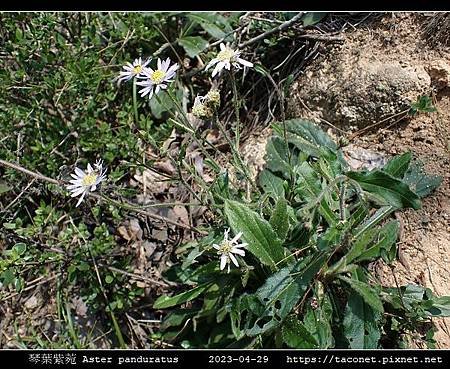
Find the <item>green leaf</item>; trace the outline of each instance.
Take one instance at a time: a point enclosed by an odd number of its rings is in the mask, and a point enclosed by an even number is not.
[[[313,278],[324,264],[327,256],[328,255],[323,253],[307,257],[295,264],[290,265],[281,269],[268,278],[264,284],[252,295],[242,295],[234,302],[231,315],[233,331],[237,338],[241,338],[243,334],[251,336],[256,336],[279,326],[301,298],[307,290],[310,285]],[[245,316],[245,320],[241,318]]]
[[[230,200],[226,200],[225,205],[225,212],[230,226],[235,234],[243,231],[242,239],[248,244],[247,249],[263,263],[275,269],[280,268],[277,264],[285,258],[284,250],[280,240],[270,224],[258,214],[245,205],[235,201]]]
[[[196,287],[192,289],[171,297],[167,296],[160,296],[155,302],[153,306],[154,309],[163,309],[184,303],[190,301],[194,299],[204,292],[210,285],[210,283],[206,283]]]
[[[378,322],[381,316],[381,314],[373,310],[369,305],[365,303],[363,298],[356,294],[350,294],[345,310],[345,314],[343,322],[344,334],[348,341],[351,349],[374,349],[378,348],[378,343],[381,335],[378,326]]]
[[[382,168],[383,171],[396,178],[401,179],[403,178],[405,174],[409,167],[412,157],[411,151],[394,157]]]
[[[213,37],[217,39],[221,39],[225,37],[229,33],[233,30],[232,29],[227,18],[219,14],[215,13],[191,13],[186,16],[190,19],[195,21],[199,23],[202,28]]]
[[[218,26],[216,24],[208,23],[201,23],[201,27],[208,33],[213,37],[217,39],[221,39],[225,37],[226,33]]]
[[[304,162],[295,168],[295,172],[297,179],[295,191],[300,196],[303,201],[307,202],[307,207],[314,209],[318,207],[319,212],[331,226],[339,222],[339,218],[335,211],[338,210],[338,201],[332,199],[329,192],[323,193],[324,190],[321,183],[318,175],[308,162]]]
[[[314,288],[314,294],[317,298],[317,307],[313,308],[311,304],[307,304],[303,322],[305,327],[318,342],[318,348],[323,349],[334,347],[334,341],[332,329],[333,308],[328,294],[322,292],[323,287],[320,282],[316,282],[316,285],[321,287]]]
[[[290,179],[290,174],[292,170],[289,164],[289,155],[284,140],[277,136],[272,136],[269,140],[266,146],[266,167],[274,173],[281,173],[286,179]]]
[[[429,288],[425,288],[419,285],[408,284],[399,288],[384,288],[383,299],[393,306],[393,308],[399,310],[405,310],[408,312],[413,312],[416,316],[423,317],[431,316],[442,317],[446,317],[450,316],[450,296],[443,296],[439,297],[435,296]]]
[[[188,319],[193,317],[197,312],[198,314],[198,309],[175,309],[168,314],[163,321],[160,327],[165,332],[168,328],[172,327],[176,327],[181,325],[185,323]]]
[[[277,202],[274,210],[270,218],[270,223],[272,227],[277,234],[281,241],[285,240],[289,230],[289,218],[287,210],[287,202],[284,198],[280,197]]]
[[[418,113],[418,112],[427,113],[434,112],[436,111],[436,107],[434,107],[431,97],[426,95],[422,95],[418,97],[417,101],[411,104],[411,107],[409,113],[410,115],[414,115]]]
[[[328,13],[324,12],[306,12],[306,14],[301,17],[301,21],[303,22],[303,26],[305,27],[317,24],[318,23],[325,17],[326,17]]]
[[[317,348],[318,344],[316,340],[295,315],[290,315],[292,316],[287,317],[283,324],[282,329],[282,337],[287,346],[291,348],[308,349]]]
[[[4,193],[9,192],[12,188],[5,183],[4,182],[0,182],[0,195]]]
[[[260,185],[266,193],[270,194],[276,199],[280,198],[284,198],[285,194],[284,185],[284,180],[278,176],[277,176],[270,171],[265,168],[260,174],[258,179]]]
[[[270,76],[270,72],[264,65],[255,63],[253,69],[257,72],[266,77]]]
[[[189,57],[193,58],[200,54],[203,50],[207,48],[209,44],[208,41],[199,36],[188,36],[178,39],[178,41],[179,45],[183,47]]]
[[[387,262],[392,262],[396,256],[396,247],[395,247],[398,235],[399,225],[399,221],[391,221],[379,228],[368,228],[363,232],[359,233],[348,252],[333,265],[329,269],[326,274],[342,273],[346,271],[347,266],[353,262],[358,263],[363,261],[372,260],[381,256]]]
[[[13,248],[13,252],[20,256],[24,254],[26,250],[26,244],[22,243],[16,243]]]
[[[10,268],[8,269],[6,269],[0,276],[3,285],[6,286],[12,284],[15,279],[15,274],[14,269]]]
[[[111,284],[112,283],[114,279],[113,276],[109,275],[108,274],[105,278],[105,281],[107,284]]]
[[[323,251],[331,249],[340,244],[344,238],[346,238],[351,225],[351,222],[337,222],[339,223],[332,224],[324,233],[319,236],[317,243],[318,248]]]
[[[321,157],[326,152],[326,148],[332,151],[337,151],[337,145],[323,130],[312,122],[300,119],[285,120],[285,125],[287,133],[288,142],[296,146],[300,151],[304,152],[313,157]],[[284,125],[278,123],[274,126],[274,130],[281,136],[283,136]]]
[[[376,290],[366,283],[360,281],[355,279],[343,276],[339,276],[340,279],[345,282],[357,293],[362,297],[367,304],[377,311],[382,312],[384,311],[382,302],[381,301],[379,295]]]
[[[421,162],[415,161],[410,166],[404,177],[403,181],[410,186],[411,189],[421,198],[426,196],[433,192],[442,182],[442,176],[427,175],[423,169],[423,165]]]
[[[14,281],[14,286],[17,292],[21,292],[23,290],[24,286],[24,279],[21,277],[16,277]]]
[[[256,335],[264,332],[279,325],[305,293],[314,277],[323,265],[326,259],[326,254],[315,255],[315,258],[306,258],[295,264],[284,268],[280,270],[267,279],[263,286],[260,287],[255,294],[264,307],[264,311],[256,311],[257,315],[257,319],[253,326],[245,331],[249,335]]]
[[[378,202],[382,205],[389,205],[398,208],[404,208],[411,207],[416,210],[420,208],[421,204],[419,197],[409,189],[408,185],[386,173],[379,170],[374,170],[370,172],[346,172],[347,177],[357,182],[361,187],[365,191],[376,196]]]
[[[374,243],[373,242],[370,246],[366,244],[364,248],[364,251],[360,253],[360,255],[355,258],[355,262],[359,262],[363,261],[372,260],[384,254],[387,262],[392,262],[396,255],[396,251],[395,245],[398,237],[399,227],[399,221],[391,221],[379,228],[376,233],[377,237]],[[393,249],[395,252],[392,252]]]
[[[149,100],[149,105],[153,116],[158,119],[161,119],[163,114],[164,113],[171,110],[172,109],[174,109],[174,104],[170,97],[167,93],[162,93],[158,94],[158,99],[154,98],[153,98]],[[178,91],[177,90],[176,96],[177,94],[177,98],[180,98],[182,96],[182,92]]]
[[[354,231],[353,233],[355,237],[356,238],[360,236],[360,235],[373,227],[388,217],[388,216],[396,209],[391,206],[385,206],[380,208],[363,223],[358,226]]]
[[[449,317],[450,315],[450,296],[444,296],[440,297],[435,297],[432,299],[433,305],[427,309],[426,309],[430,316],[437,317]]]

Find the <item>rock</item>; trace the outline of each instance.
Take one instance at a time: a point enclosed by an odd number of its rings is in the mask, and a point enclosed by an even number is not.
[[[379,122],[408,108],[412,102],[416,100],[418,96],[430,90],[431,78],[422,66],[413,66],[397,61],[388,61],[372,60],[368,58],[344,58],[338,54],[336,58],[326,60],[313,71],[302,76],[294,85],[295,93],[290,102],[290,112],[294,111],[294,115],[319,121],[324,119],[336,125],[347,126],[354,125],[360,128]]]
[[[443,60],[436,60],[432,62],[427,66],[427,71],[431,79],[432,85],[438,90],[442,90],[442,89],[450,87],[450,65]]]
[[[24,304],[26,308],[31,310],[38,306],[38,300],[36,296],[37,295],[32,295],[31,297],[26,300],[25,304]]]
[[[398,119],[398,113],[405,111],[421,95],[429,95],[432,90],[432,79],[427,71],[429,64],[439,74],[438,81],[447,82],[448,68],[442,63],[435,65],[431,60],[446,60],[445,54],[429,49],[420,37],[421,27],[407,14],[402,27],[397,27],[398,18],[385,17],[367,33],[364,27],[345,33],[345,41],[338,45],[327,45],[325,51],[313,62],[306,69],[293,84],[288,98],[287,113],[289,118],[302,118],[312,120],[318,123],[323,123],[323,119],[346,130],[358,129],[381,122],[378,128],[389,125]]]
[[[383,155],[379,153],[356,146],[356,145],[351,144],[347,146],[342,148],[343,153],[346,160],[352,170],[371,170],[380,168],[384,166],[387,162],[387,158]]]

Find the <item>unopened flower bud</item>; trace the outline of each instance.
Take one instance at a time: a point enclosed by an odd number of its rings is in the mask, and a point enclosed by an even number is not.
[[[193,108],[192,109],[192,114],[196,117],[200,119],[210,118],[213,116],[213,112],[211,108],[209,107],[204,103],[205,97],[199,96],[198,95],[195,99]]]
[[[215,89],[211,90],[210,90],[205,97],[205,103],[215,109],[217,109],[220,105],[220,94],[219,90]]]

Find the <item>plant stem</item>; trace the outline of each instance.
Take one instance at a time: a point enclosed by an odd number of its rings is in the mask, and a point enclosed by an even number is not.
[[[133,78],[133,105],[135,122],[136,126],[138,123],[138,114],[137,99],[137,95],[136,78]]]
[[[230,147],[233,157],[248,181],[257,192],[259,192],[257,187],[253,180],[252,180],[247,168],[242,160],[231,139],[228,135],[225,128],[221,123],[217,116],[217,114],[215,114],[215,122],[217,126],[218,126],[220,131],[225,138]]]
[[[233,103],[235,111],[236,123],[235,139],[236,143],[236,151],[239,151],[240,141],[240,126],[239,101],[236,83],[234,72],[235,71],[231,71],[230,73],[230,77],[233,93]]]
[[[197,130],[193,127],[188,118],[185,112],[181,106],[171,92],[167,89],[167,93],[173,103],[179,112],[188,128],[192,130],[192,136],[195,142],[199,148],[205,156],[207,158],[216,165],[218,166],[217,162],[214,159],[206,150],[202,142],[208,146],[212,148],[217,152],[217,148],[213,146],[210,142],[201,138],[202,143],[197,136]],[[167,109],[164,104],[162,104],[161,100],[157,97],[159,102]],[[175,119],[175,114],[168,109]]]
[[[290,149],[289,148],[289,143],[287,133],[286,119],[284,103],[284,94],[283,90],[281,90],[274,80],[272,76],[268,73],[267,72],[267,76],[270,81],[274,87],[277,93],[279,102],[280,103],[281,117],[282,124],[283,128],[283,136],[288,156],[288,161],[290,169],[290,178],[292,185],[294,182],[294,176],[292,172],[292,153]]]
[[[339,196],[339,204],[340,216],[340,220],[343,221],[345,220],[345,198],[346,186],[345,182],[341,184]]]
[[[110,198],[103,195],[103,196],[90,192],[89,191],[88,196],[97,199],[102,199],[112,204],[131,211],[142,214],[154,219],[164,222],[192,231],[196,232],[200,234],[205,234],[206,232],[197,229],[188,225],[178,222],[172,220],[163,216],[151,213],[129,204],[124,203]],[[62,188],[66,187],[63,181],[59,181],[36,172],[24,168],[19,165],[0,159],[0,165],[12,168],[23,173],[38,179],[57,185]]]

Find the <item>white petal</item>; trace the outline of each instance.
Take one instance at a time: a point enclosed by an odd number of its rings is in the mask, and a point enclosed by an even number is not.
[[[232,246],[236,248],[244,247],[248,245],[247,243],[241,243],[243,244],[238,244]]]
[[[216,244],[211,245],[214,246],[212,247],[218,250],[220,250],[220,246]]]
[[[76,197],[80,195],[85,192],[85,188],[83,187],[75,190],[74,189],[71,195],[71,197]]]
[[[170,65],[170,58],[167,58],[162,64],[162,71],[167,72],[168,69]]]
[[[80,168],[76,167],[75,169],[75,173],[80,177],[84,177],[85,174]]]
[[[205,68],[205,72],[207,70],[219,61],[219,60],[215,58],[213,59],[209,62]]]
[[[245,251],[237,248],[232,248],[231,253],[237,254],[244,257],[245,255]]]
[[[85,194],[85,192],[83,192],[82,196],[81,196],[76,205],[77,208],[81,203],[84,198]]]
[[[253,67],[253,63],[250,62],[242,59],[240,58],[235,59],[241,64],[247,67]]]
[[[176,63],[170,67],[166,72],[167,75],[171,75],[175,73],[179,68],[179,65]]]
[[[237,242],[238,239],[242,236],[243,232],[240,232],[229,242],[233,243]]]
[[[219,62],[216,66],[212,73],[212,77],[215,77],[217,74],[218,73],[223,69],[223,63]]]
[[[228,258],[226,254],[222,254],[224,255],[221,255],[220,260],[220,270],[223,270],[225,267],[227,263]]]
[[[221,51],[224,51],[226,48],[225,44],[223,43],[221,43],[220,46]]]
[[[237,260],[233,254],[231,253],[230,252],[229,257],[233,263],[236,267],[239,267],[238,261]]]
[[[152,59],[150,58],[148,58],[142,65],[143,69],[144,68],[150,63]]]
[[[230,229],[231,228],[227,228],[224,232],[224,239],[227,240],[228,240]]]
[[[147,87],[139,91],[139,93],[141,96],[142,97],[146,96],[153,88],[154,87]]]

